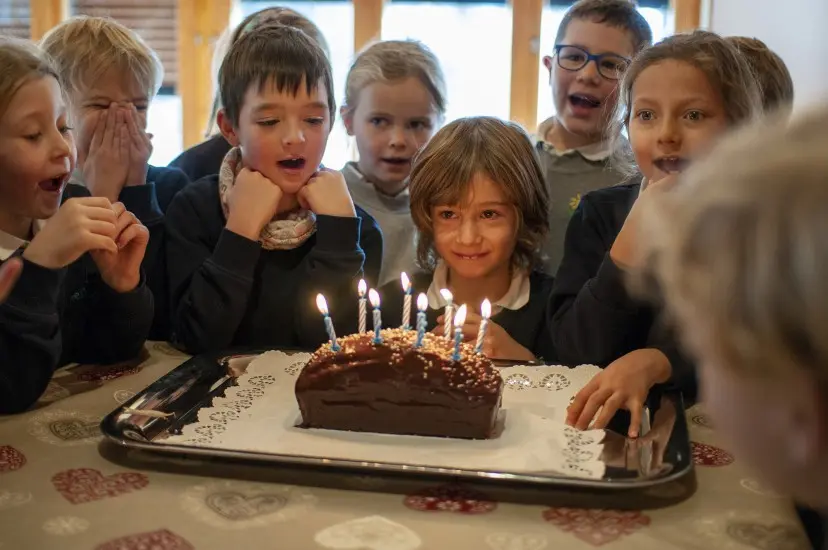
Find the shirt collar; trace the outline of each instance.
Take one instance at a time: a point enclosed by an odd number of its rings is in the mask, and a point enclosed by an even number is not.
[[[553,145],[545,140],[547,133],[556,122],[555,116],[539,124],[538,133],[538,138],[544,150],[557,156],[563,156],[578,153],[587,160],[595,162],[602,161],[608,158],[613,153],[612,144],[609,140],[604,140],[576,148],[560,151],[556,150]]]
[[[376,190],[376,188],[359,170],[356,162],[348,161],[341,171],[347,182],[349,177],[362,184],[367,185]],[[377,194],[383,198],[384,200],[400,202],[407,204],[409,203],[409,188],[407,185],[401,192],[393,196],[387,195],[377,190]]]
[[[528,303],[530,295],[530,280],[526,272],[516,269],[508,290],[501,298],[492,303],[494,315],[502,309],[517,310],[523,307]],[[430,309],[441,309],[446,307],[447,303],[440,293],[441,289],[448,288],[448,268],[444,261],[439,261],[433,275],[432,280],[427,292],[428,301]]]
[[[29,241],[24,240],[0,230],[0,261],[5,261],[10,257],[18,250],[28,245]],[[45,224],[46,220],[35,220],[32,227],[34,236],[42,229]]]

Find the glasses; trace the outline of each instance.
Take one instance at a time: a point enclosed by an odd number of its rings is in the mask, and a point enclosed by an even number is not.
[[[558,66],[565,70],[572,71],[578,71],[587,66],[590,61],[595,61],[599,74],[603,77],[612,80],[619,80],[631,62],[631,60],[622,56],[610,53],[595,55],[579,47],[559,44],[555,46],[555,55]]]

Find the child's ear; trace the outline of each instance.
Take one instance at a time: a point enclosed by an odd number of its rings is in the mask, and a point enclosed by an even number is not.
[[[354,136],[353,127],[353,109],[347,106],[343,105],[340,109],[340,115],[343,121],[346,131],[349,136]]]
[[[234,147],[239,147],[240,142],[233,124],[227,116],[224,109],[220,109],[217,114],[217,124],[224,138]]]
[[[552,75],[553,63],[553,59],[552,57],[547,55],[543,57],[542,62],[543,60],[543,65],[545,66],[549,73],[550,79],[551,81]]]

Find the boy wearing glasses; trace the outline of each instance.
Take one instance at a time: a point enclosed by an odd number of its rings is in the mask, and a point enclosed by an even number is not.
[[[558,29],[554,54],[543,59],[549,75],[556,115],[543,122],[538,129],[538,151],[550,193],[549,232],[544,248],[544,268],[548,274],[555,275],[562,257],[564,237],[569,219],[583,195],[590,191],[614,185],[622,181],[625,176],[610,166],[613,138],[606,133],[617,102],[617,84],[634,55],[652,43],[652,33],[648,24],[630,0],[580,0],[567,11]]]

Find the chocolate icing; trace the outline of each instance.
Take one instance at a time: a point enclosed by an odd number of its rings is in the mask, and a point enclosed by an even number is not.
[[[426,333],[422,348],[413,348],[416,332],[412,330],[387,329],[381,332],[384,342],[378,345],[373,344],[373,332],[346,336],[338,340],[341,350],[333,353],[329,342],[315,352],[297,378],[295,393],[303,418],[303,427],[380,433],[484,439],[492,436],[500,404],[503,384],[501,376],[488,359],[474,352],[471,345],[461,344],[460,361],[452,360],[453,343],[442,337]]]

